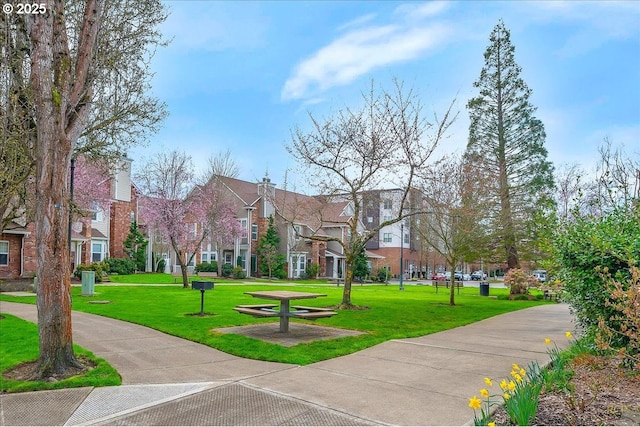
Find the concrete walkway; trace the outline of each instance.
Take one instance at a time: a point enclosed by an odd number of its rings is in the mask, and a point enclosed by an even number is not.
[[[461,425],[469,423],[473,415],[468,405],[469,398],[485,387],[483,378],[487,376],[499,380],[508,376],[513,362],[524,366],[535,359],[542,364],[549,360],[544,338],[552,338],[561,348],[568,344],[564,334],[569,330],[573,331],[572,318],[566,304],[551,304],[501,315],[466,326],[418,338],[392,340],[353,354],[305,366],[256,361],[232,356],[214,349],[129,323],[79,312],[73,312],[74,342],[90,350],[113,365],[122,374],[123,386],[115,387],[73,389],[0,395],[0,425]],[[0,311],[36,322],[36,309],[34,305],[10,303],[1,301]]]

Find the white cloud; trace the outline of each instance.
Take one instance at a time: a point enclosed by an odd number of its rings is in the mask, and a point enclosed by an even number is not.
[[[354,28],[354,26],[369,23],[373,17],[366,15],[340,27],[349,30],[297,65],[282,89],[281,96],[284,100],[299,99],[315,96],[332,87],[347,84],[375,69],[419,57],[427,50],[445,41],[450,32],[449,28],[439,23],[427,23],[417,17],[430,17],[444,9],[442,3],[438,2],[433,4],[429,3],[425,6],[417,7],[404,6],[397,9],[393,16],[412,17],[404,22],[396,22],[385,25],[371,25]]]

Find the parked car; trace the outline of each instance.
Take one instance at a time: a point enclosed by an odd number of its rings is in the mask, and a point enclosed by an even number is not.
[[[534,277],[541,283],[547,282],[546,281],[546,270],[534,270],[533,273],[533,277]]]
[[[470,281],[471,279],[471,275],[469,274],[463,274],[462,276],[462,280],[465,281]]]
[[[458,270],[457,269],[454,273],[454,276],[455,280],[463,280],[463,275],[462,271]]]
[[[445,274],[443,273],[435,273],[431,275],[431,280],[434,280],[439,281],[437,280],[444,281],[445,279]]]
[[[478,271],[474,271],[471,275],[471,280],[486,280],[487,276],[482,270],[476,270]]]

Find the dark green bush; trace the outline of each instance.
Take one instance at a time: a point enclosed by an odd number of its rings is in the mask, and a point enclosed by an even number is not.
[[[77,278],[81,278],[82,274],[82,271],[95,271],[95,282],[97,283],[102,282],[103,278],[104,271],[108,270],[109,266],[104,262],[95,262],[88,265],[86,264],[81,264],[77,266],[74,272],[74,276]]]
[[[104,260],[108,265],[108,273],[113,274],[126,275],[135,273],[136,269],[136,263],[134,260],[127,258],[108,258]]]
[[[384,268],[379,268],[376,273],[375,278],[378,282],[385,283],[388,279],[390,276],[387,269],[387,268],[382,267]]]
[[[162,259],[158,261],[158,262],[156,270],[157,273],[164,273],[166,262],[164,259]]]
[[[223,277],[229,277],[231,276],[233,271],[233,267],[231,264],[227,263],[226,263],[222,265],[221,272]]]
[[[232,277],[235,279],[243,279],[247,276],[246,275],[242,267],[238,266],[236,266],[235,268],[234,266],[232,273]]]
[[[316,263],[311,262],[308,266],[307,264],[306,273],[306,278],[309,279],[316,279],[318,275],[319,271],[319,265]]]
[[[195,266],[195,270],[196,274],[199,272],[218,272],[218,265],[217,261],[213,260],[215,261],[200,263]]]

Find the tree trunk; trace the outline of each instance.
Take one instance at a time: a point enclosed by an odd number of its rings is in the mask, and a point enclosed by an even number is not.
[[[343,292],[343,298],[340,306],[348,307],[352,306],[350,295],[351,296],[352,283],[353,279],[353,261],[349,259],[349,255],[346,256],[344,269],[345,273],[345,280]]]
[[[68,47],[61,45],[62,41],[55,37],[54,26],[58,31],[61,27],[59,20],[64,20],[62,4],[58,3],[55,11],[27,18],[31,24],[30,31],[32,41],[31,76],[37,125],[36,164],[36,209],[35,213],[38,281],[37,298],[40,355],[38,361],[38,369],[41,377],[45,378],[53,374],[63,374],[71,366],[80,366],[75,357],[73,350],[71,316],[71,288],[69,272],[70,250],[68,246],[68,231],[70,204],[68,188],[72,141],[66,132],[65,110],[67,106],[60,93],[68,94],[69,81],[68,58]]]
[[[454,260],[455,261],[451,261],[450,266],[451,278],[451,282],[449,299],[449,303],[451,306],[455,306],[455,266],[457,262]]]

